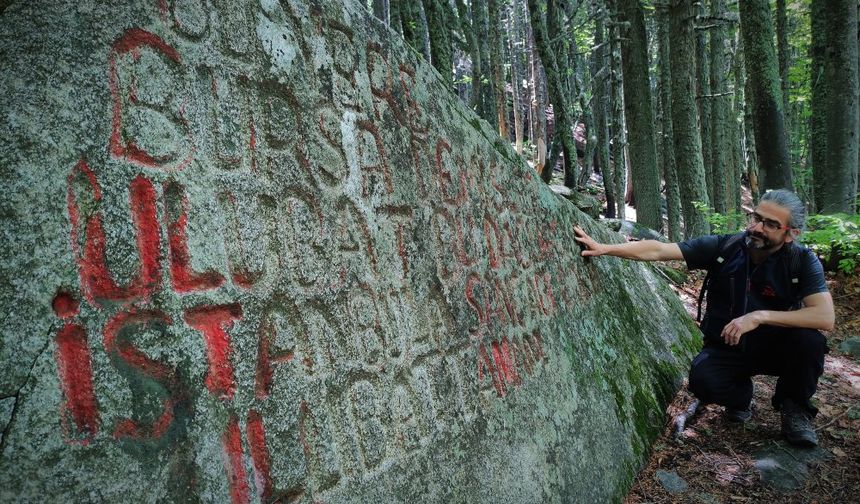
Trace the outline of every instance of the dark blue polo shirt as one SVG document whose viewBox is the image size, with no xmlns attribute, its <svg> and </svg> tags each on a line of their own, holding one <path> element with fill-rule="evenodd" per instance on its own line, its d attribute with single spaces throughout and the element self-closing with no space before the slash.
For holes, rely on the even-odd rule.
<svg viewBox="0 0 860 504">
<path fill-rule="evenodd" d="M 788 245 L 784 245 L 760 264 L 756 265 L 749 260 L 745 239 L 741 239 L 736 251 L 731 257 L 726 257 L 720 273 L 711 278 L 707 298 L 707 307 L 701 327 L 705 335 L 718 338 L 725 324 L 735 318 L 757 310 L 785 311 L 797 308 L 805 296 L 827 291 L 823 269 L 820 262 L 813 252 L 795 242 L 794 247 L 798 247 L 800 254 L 799 284 L 792 290 L 791 285 Z M 721 245 L 732 235 L 711 235 L 685 241 L 678 244 L 689 269 L 710 269 L 715 267 Z"/>
</svg>

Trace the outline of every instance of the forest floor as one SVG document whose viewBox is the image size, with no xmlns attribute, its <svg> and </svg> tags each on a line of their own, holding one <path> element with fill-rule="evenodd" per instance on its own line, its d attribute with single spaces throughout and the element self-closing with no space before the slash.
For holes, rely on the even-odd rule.
<svg viewBox="0 0 860 504">
<path fill-rule="evenodd" d="M 828 275 L 828 284 L 835 301 L 837 318 L 835 330 L 828 334 L 829 353 L 825 359 L 825 369 L 814 399 L 820 411 L 814 422 L 821 446 L 815 449 L 799 449 L 787 444 L 780 436 L 780 415 L 769 405 L 776 378 L 765 376 L 755 377 L 754 415 L 752 420 L 743 425 L 729 423 L 722 418 L 722 406 L 708 405 L 694 416 L 680 436 L 675 436 L 672 418 L 684 411 L 693 399 L 683 386 L 667 409 L 667 422 L 645 466 L 640 472 L 624 503 L 733 503 L 737 502 L 828 503 L 860 502 L 860 359 L 860 352 L 855 346 L 853 355 L 848 352 L 848 344 L 860 345 L 860 270 L 852 277 Z M 685 285 L 672 286 L 694 318 L 697 294 L 703 277 L 690 275 Z"/>
</svg>

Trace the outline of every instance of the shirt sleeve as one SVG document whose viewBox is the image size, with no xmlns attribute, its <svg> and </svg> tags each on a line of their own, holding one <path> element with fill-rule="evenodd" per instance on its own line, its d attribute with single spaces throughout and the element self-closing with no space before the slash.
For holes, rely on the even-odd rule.
<svg viewBox="0 0 860 504">
<path fill-rule="evenodd" d="M 716 258 L 719 251 L 719 245 L 721 236 L 713 235 L 710 235 L 688 240 L 678 243 L 685 261 L 689 270 L 702 269 L 708 268 Z"/>
<path fill-rule="evenodd" d="M 813 252 L 807 248 L 803 248 L 803 255 L 801 261 L 801 268 L 799 282 L 799 295 L 801 299 L 807 296 L 814 294 L 828 291 L 825 280 L 823 268 L 820 262 Z"/>
</svg>

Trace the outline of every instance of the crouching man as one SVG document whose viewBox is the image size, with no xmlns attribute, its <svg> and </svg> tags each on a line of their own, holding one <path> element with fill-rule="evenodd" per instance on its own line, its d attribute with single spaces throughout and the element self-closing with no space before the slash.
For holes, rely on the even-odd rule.
<svg viewBox="0 0 860 504">
<path fill-rule="evenodd" d="M 704 348 L 693 360 L 689 375 L 689 389 L 702 402 L 723 405 L 727 420 L 743 422 L 751 418 L 752 376 L 762 374 L 779 376 L 771 403 L 781 414 L 781 431 L 791 444 L 810 447 L 819 443 L 811 421 L 818 411 L 810 402 L 823 369 L 826 341 L 820 330 L 832 330 L 834 322 L 833 302 L 825 283 L 821 264 L 812 252 L 795 242 L 806 222 L 806 210 L 796 194 L 786 190 L 772 190 L 765 194 L 756 208 L 749 216 L 749 224 L 745 232 L 733 235 L 707 236 L 670 244 L 651 240 L 618 244 L 599 244 L 577 226 L 575 239 L 584 245 L 583 256 L 609 255 L 630 259 L 648 261 L 685 259 L 689 269 L 706 269 L 709 273 L 703 289 L 707 292 L 706 312 L 700 326 L 704 337 Z"/>
</svg>

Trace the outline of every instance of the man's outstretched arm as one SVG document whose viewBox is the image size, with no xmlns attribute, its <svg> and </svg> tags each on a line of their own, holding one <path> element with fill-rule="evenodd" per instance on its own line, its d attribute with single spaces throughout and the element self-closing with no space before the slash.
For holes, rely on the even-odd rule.
<svg viewBox="0 0 860 504">
<path fill-rule="evenodd" d="M 619 244 L 603 244 L 597 242 L 582 230 L 579 226 L 574 226 L 575 240 L 584 245 L 586 249 L 582 251 L 581 255 L 587 257 L 592 256 L 609 255 L 628 259 L 644 261 L 679 260 L 684 259 L 680 247 L 675 243 L 665 243 L 654 240 L 649 240 L 630 242 Z"/>
</svg>

